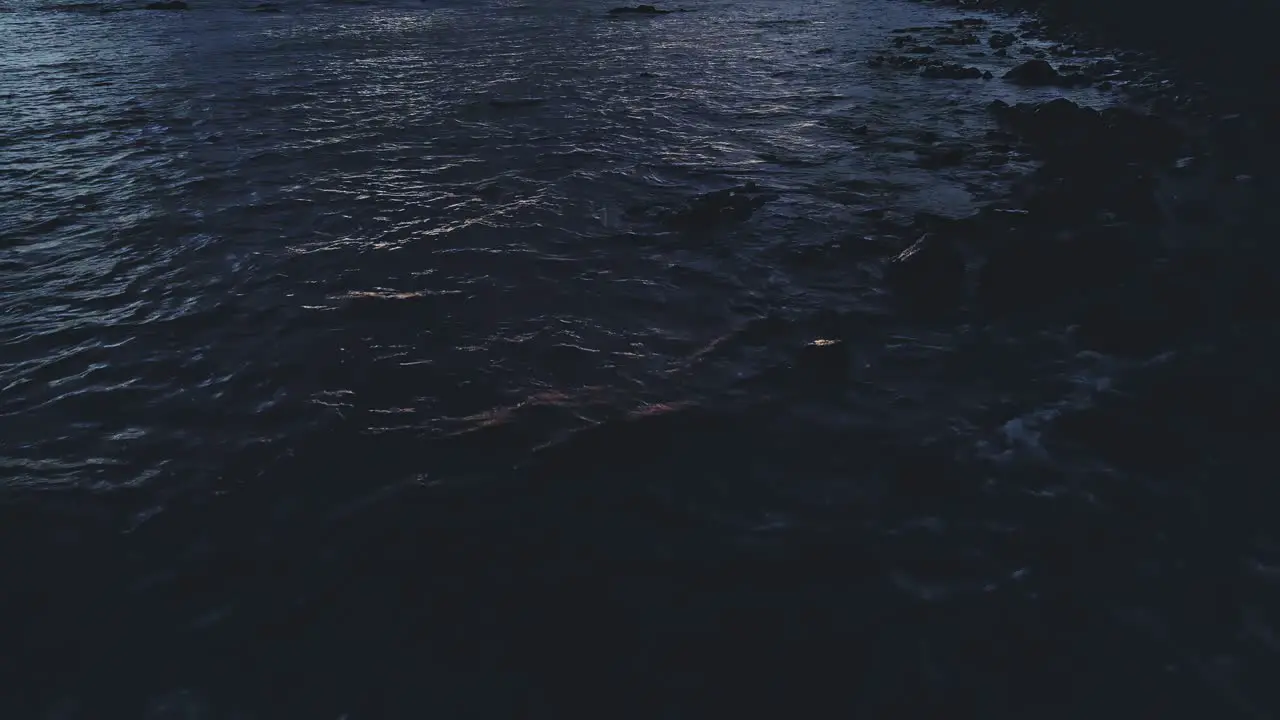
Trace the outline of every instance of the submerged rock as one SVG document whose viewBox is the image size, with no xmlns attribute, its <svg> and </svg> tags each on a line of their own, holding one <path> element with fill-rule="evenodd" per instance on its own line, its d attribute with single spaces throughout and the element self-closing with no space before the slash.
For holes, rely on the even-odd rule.
<svg viewBox="0 0 1280 720">
<path fill-rule="evenodd" d="M 956 166 L 962 164 L 966 156 L 966 148 L 958 144 L 917 149 L 921 167 L 933 169 Z"/>
<path fill-rule="evenodd" d="M 938 63 L 926 66 L 921 73 L 921 77 L 943 79 L 972 79 L 981 78 L 983 74 L 981 70 L 975 67 L 965 66 L 955 63 Z"/>
<path fill-rule="evenodd" d="M 981 43 L 980 38 L 976 35 L 967 33 L 965 34 L 941 37 L 937 40 L 938 44 L 959 46 L 964 45 L 976 45 Z"/>
<path fill-rule="evenodd" d="M 764 190 L 752 181 L 739 186 L 711 192 L 696 196 L 679 207 L 644 206 L 627 209 L 626 215 L 633 220 L 656 220 L 676 229 L 685 230 L 704 230 L 718 225 L 746 220 L 758 209 L 778 195 Z"/>
<path fill-rule="evenodd" d="M 669 14 L 675 11 L 658 9 L 656 6 L 644 4 L 631 7 L 619 7 L 608 10 L 608 14 L 613 16 L 624 15 L 658 15 Z"/>
<path fill-rule="evenodd" d="M 98 11 L 107 12 L 111 10 L 111 6 L 106 5 L 102 3 L 90 2 L 92 3 L 81 3 L 59 4 L 44 6 L 38 9 L 49 11 L 58 12 L 81 12 Z"/>
<path fill-rule="evenodd" d="M 1017 37 L 1011 33 L 1000 32 L 996 31 L 990 36 L 988 43 L 990 47 L 997 50 L 1007 48 L 1011 46 L 1017 42 Z"/>
<path fill-rule="evenodd" d="M 144 5 L 144 9 L 151 10 L 188 10 L 190 5 L 182 0 L 166 0 L 168 1 L 154 2 Z"/>
</svg>

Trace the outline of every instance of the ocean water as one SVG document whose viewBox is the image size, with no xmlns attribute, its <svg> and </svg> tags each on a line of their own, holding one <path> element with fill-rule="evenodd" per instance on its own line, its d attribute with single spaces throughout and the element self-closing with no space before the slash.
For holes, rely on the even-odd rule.
<svg viewBox="0 0 1280 720">
<path fill-rule="evenodd" d="M 923 135 L 971 145 L 993 128 L 985 103 L 1042 100 L 1059 94 L 982 81 L 934 81 L 866 66 L 897 28 L 945 23 L 955 12 L 897 0 L 688 2 L 688 14 L 611 20 L 602 2 L 282 2 L 279 14 L 224 0 L 194 1 L 190 12 L 107 12 L 9 0 L 0 20 L 0 686 L 7 717 L 561 717 L 583 713 L 662 718 L 768 713 L 1077 717 L 1096 712 L 1271 717 L 1280 551 L 1268 519 L 1266 397 L 1254 388 L 1266 342 L 1248 331 L 1120 356 L 1090 351 L 1062 324 L 917 317 L 896 306 L 877 259 L 902 247 L 886 227 L 922 212 L 959 217 L 998 197 L 1033 165 L 1024 155 L 938 168 L 919 155 Z M 951 50 L 961 61 L 1000 73 L 1018 58 L 966 57 L 981 47 Z M 698 212 L 737 187 L 734 213 Z M 1111 101 L 1086 88 L 1068 94 L 1085 105 Z"/>
</svg>

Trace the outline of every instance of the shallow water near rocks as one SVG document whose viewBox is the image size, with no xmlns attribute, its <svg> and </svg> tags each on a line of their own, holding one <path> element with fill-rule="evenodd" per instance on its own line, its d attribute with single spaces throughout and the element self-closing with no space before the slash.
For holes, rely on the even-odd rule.
<svg viewBox="0 0 1280 720">
<path fill-rule="evenodd" d="M 1002 195 L 1032 160 L 989 145 L 987 103 L 1068 98 L 1100 107 L 1116 97 L 1091 89 L 1023 89 L 997 81 L 928 79 L 866 64 L 898 28 L 944 24 L 959 14 L 907 2 L 790 2 L 688 3 L 688 14 L 610 20 L 599 3 L 281 3 L 281 14 L 213 1 L 184 12 L 52 11 L 15 1 L 0 23 L 0 479 L 9 588 L 0 607 L 9 683 L 27 688 L 14 717 L 168 716 L 197 708 L 220 717 L 554 715 L 578 709 L 653 717 L 742 709 L 832 707 L 883 715 L 902 705 L 1070 718 L 1101 707 L 1266 714 L 1258 679 L 1274 663 L 1272 598 L 1277 547 L 1238 495 L 1206 497 L 1196 482 L 1230 458 L 1205 458 L 1188 428 L 1152 428 L 1142 437 L 1163 451 L 1134 447 L 1135 397 L 1165 397 L 1160 374 L 1186 357 L 1170 347 L 1130 358 L 1085 351 L 1062 326 L 989 324 L 972 316 L 917 317 L 894 304 L 877 259 L 912 241 L 884 229 L 922 212 L 959 217 Z M 999 76 L 1023 57 L 994 58 L 985 43 L 937 53 Z M 1248 457 L 1256 429 L 1216 429 L 1215 452 Z"/>
</svg>

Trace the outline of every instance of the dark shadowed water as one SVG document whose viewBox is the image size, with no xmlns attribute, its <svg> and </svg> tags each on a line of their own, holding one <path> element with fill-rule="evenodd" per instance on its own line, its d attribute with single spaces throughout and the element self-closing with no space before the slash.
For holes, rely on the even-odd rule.
<svg viewBox="0 0 1280 720">
<path fill-rule="evenodd" d="M 562 717 L 579 712 L 664 719 L 766 711 L 1060 717 L 1100 712 L 1270 717 L 1262 678 L 1275 665 L 1278 544 L 1249 493 L 1207 497 L 1203 487 L 1261 455 L 1257 426 L 1152 426 L 1165 411 L 1132 408 L 1186 387 L 1160 374 L 1191 351 L 1120 357 L 1085 351 L 1064 328 L 989 326 L 969 318 L 925 321 L 895 309 L 875 259 L 899 248 L 883 222 L 924 212 L 959 216 L 998 196 L 1031 164 L 1017 154 L 937 168 L 916 152 L 922 132 L 961 142 L 993 129 L 984 104 L 1055 96 L 988 81 L 932 81 L 865 66 L 893 28 L 946 21 L 948 11 L 893 0 L 691 2 L 683 15 L 608 21 L 602 3 L 284 3 L 282 13 L 252 13 L 234 2 L 194 0 L 191 12 L 48 11 L 18 0 L 0 18 L 0 527 L 5 577 L 0 608 L 0 695 L 18 717 Z M 733 187 L 739 213 L 699 211 Z M 1000 73 L 1016 60 L 982 56 L 964 61 Z M 1078 103 L 1104 103 L 1103 92 L 1076 90 Z"/>
</svg>

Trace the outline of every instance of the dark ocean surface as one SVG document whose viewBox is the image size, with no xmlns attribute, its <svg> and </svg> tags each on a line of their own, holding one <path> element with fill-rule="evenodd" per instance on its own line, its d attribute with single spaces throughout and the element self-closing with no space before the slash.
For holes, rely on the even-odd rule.
<svg viewBox="0 0 1280 720">
<path fill-rule="evenodd" d="M 1210 260 L 1184 307 L 1138 310 L 1181 331 L 1131 352 L 1100 352 L 1051 315 L 994 320 L 964 308 L 942 318 L 903 311 L 885 286 L 880 259 L 912 241 L 885 230 L 922 212 L 958 218 L 1001 196 L 1034 165 L 1026 155 L 939 165 L 920 152 L 921 141 L 968 143 L 996 128 L 985 106 L 1067 96 L 1086 106 L 1118 101 L 1100 90 L 1020 89 L 1004 82 L 932 80 L 866 66 L 895 28 L 946 23 L 956 12 L 898 0 L 692 0 L 674 16 L 607 20 L 605 2 L 284 2 L 278 14 L 223 0 L 194 0 L 190 12 L 45 11 L 29 0 L 9 0 L 0 16 L 0 715 L 6 718 L 700 718 L 789 714 L 795 717 L 1274 717 L 1280 652 L 1280 534 L 1276 522 L 1274 324 L 1261 317 L 1256 269 L 1271 257 L 1250 238 L 1271 210 L 1243 188 L 1208 197 L 1218 220 L 1163 225 L 1161 241 Z M 1018 59 L 964 55 L 985 45 L 950 52 L 998 76 Z M 1167 180 L 1165 200 L 1199 191 Z"/>
</svg>

